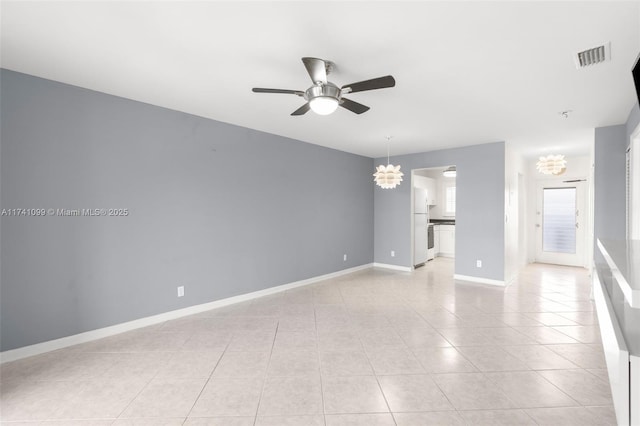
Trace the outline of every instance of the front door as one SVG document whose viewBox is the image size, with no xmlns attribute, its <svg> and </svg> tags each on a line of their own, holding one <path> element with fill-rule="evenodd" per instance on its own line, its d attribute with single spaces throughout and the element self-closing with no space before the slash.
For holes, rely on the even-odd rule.
<svg viewBox="0 0 640 426">
<path fill-rule="evenodd" d="M 585 222 L 584 182 L 562 183 L 540 182 L 538 189 L 538 196 L 536 220 L 536 261 L 540 262 L 573 266 L 585 266 Z"/>
</svg>

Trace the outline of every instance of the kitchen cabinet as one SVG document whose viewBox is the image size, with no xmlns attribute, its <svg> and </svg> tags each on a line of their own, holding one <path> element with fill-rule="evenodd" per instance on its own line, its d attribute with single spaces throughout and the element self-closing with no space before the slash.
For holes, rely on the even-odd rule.
<svg viewBox="0 0 640 426">
<path fill-rule="evenodd" d="M 426 178 L 425 181 L 427 193 L 427 204 L 430 205 L 437 205 L 437 201 L 436 180 L 431 178 Z"/>
<path fill-rule="evenodd" d="M 433 226 L 434 232 L 434 250 L 435 256 L 438 256 L 440 251 L 440 225 L 435 225 Z"/>
<path fill-rule="evenodd" d="M 593 296 L 596 307 L 601 340 L 604 353 L 612 399 L 618 425 L 640 425 L 640 352 L 640 335 L 637 326 L 640 322 L 640 240 L 603 240 L 597 239 L 597 247 L 601 256 L 596 258 L 595 269 L 592 274 Z"/>
<path fill-rule="evenodd" d="M 439 225 L 439 248 L 438 252 L 440 256 L 447 257 L 455 257 L 455 225 Z"/>
<path fill-rule="evenodd" d="M 424 176 L 413 176 L 413 184 L 414 188 L 418 188 L 427 191 L 426 204 L 432 206 L 437 204 L 437 188 L 436 179 L 431 178 Z"/>
</svg>

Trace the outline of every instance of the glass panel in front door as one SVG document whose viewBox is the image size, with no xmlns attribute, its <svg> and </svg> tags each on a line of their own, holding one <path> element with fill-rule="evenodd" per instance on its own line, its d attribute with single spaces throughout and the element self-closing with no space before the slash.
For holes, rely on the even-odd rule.
<svg viewBox="0 0 640 426">
<path fill-rule="evenodd" d="M 577 226 L 576 193 L 576 188 L 544 188 L 543 193 L 543 252 L 568 253 L 572 254 L 576 253 L 576 230 Z"/>
</svg>

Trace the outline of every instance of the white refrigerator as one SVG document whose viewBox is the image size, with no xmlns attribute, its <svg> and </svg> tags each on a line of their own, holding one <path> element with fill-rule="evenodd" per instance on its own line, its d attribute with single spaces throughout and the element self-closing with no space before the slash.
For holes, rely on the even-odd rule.
<svg viewBox="0 0 640 426">
<path fill-rule="evenodd" d="M 429 213 L 427 202 L 427 189 L 414 188 L 414 263 L 413 261 L 414 266 L 419 266 L 426 263 L 428 259 L 428 235 Z"/>
</svg>

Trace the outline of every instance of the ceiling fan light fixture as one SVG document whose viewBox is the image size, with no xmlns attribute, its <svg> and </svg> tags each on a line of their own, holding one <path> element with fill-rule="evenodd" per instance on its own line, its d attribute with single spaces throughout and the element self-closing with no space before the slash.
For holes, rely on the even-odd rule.
<svg viewBox="0 0 640 426">
<path fill-rule="evenodd" d="M 334 112 L 338 108 L 339 104 L 338 99 L 331 97 L 323 96 L 319 96 L 321 97 L 316 97 L 310 100 L 309 103 L 310 108 L 318 115 L 328 115 Z"/>
<path fill-rule="evenodd" d="M 443 176 L 446 177 L 456 177 L 457 173 L 457 171 L 456 166 L 451 166 L 444 170 L 443 172 Z"/>
</svg>

